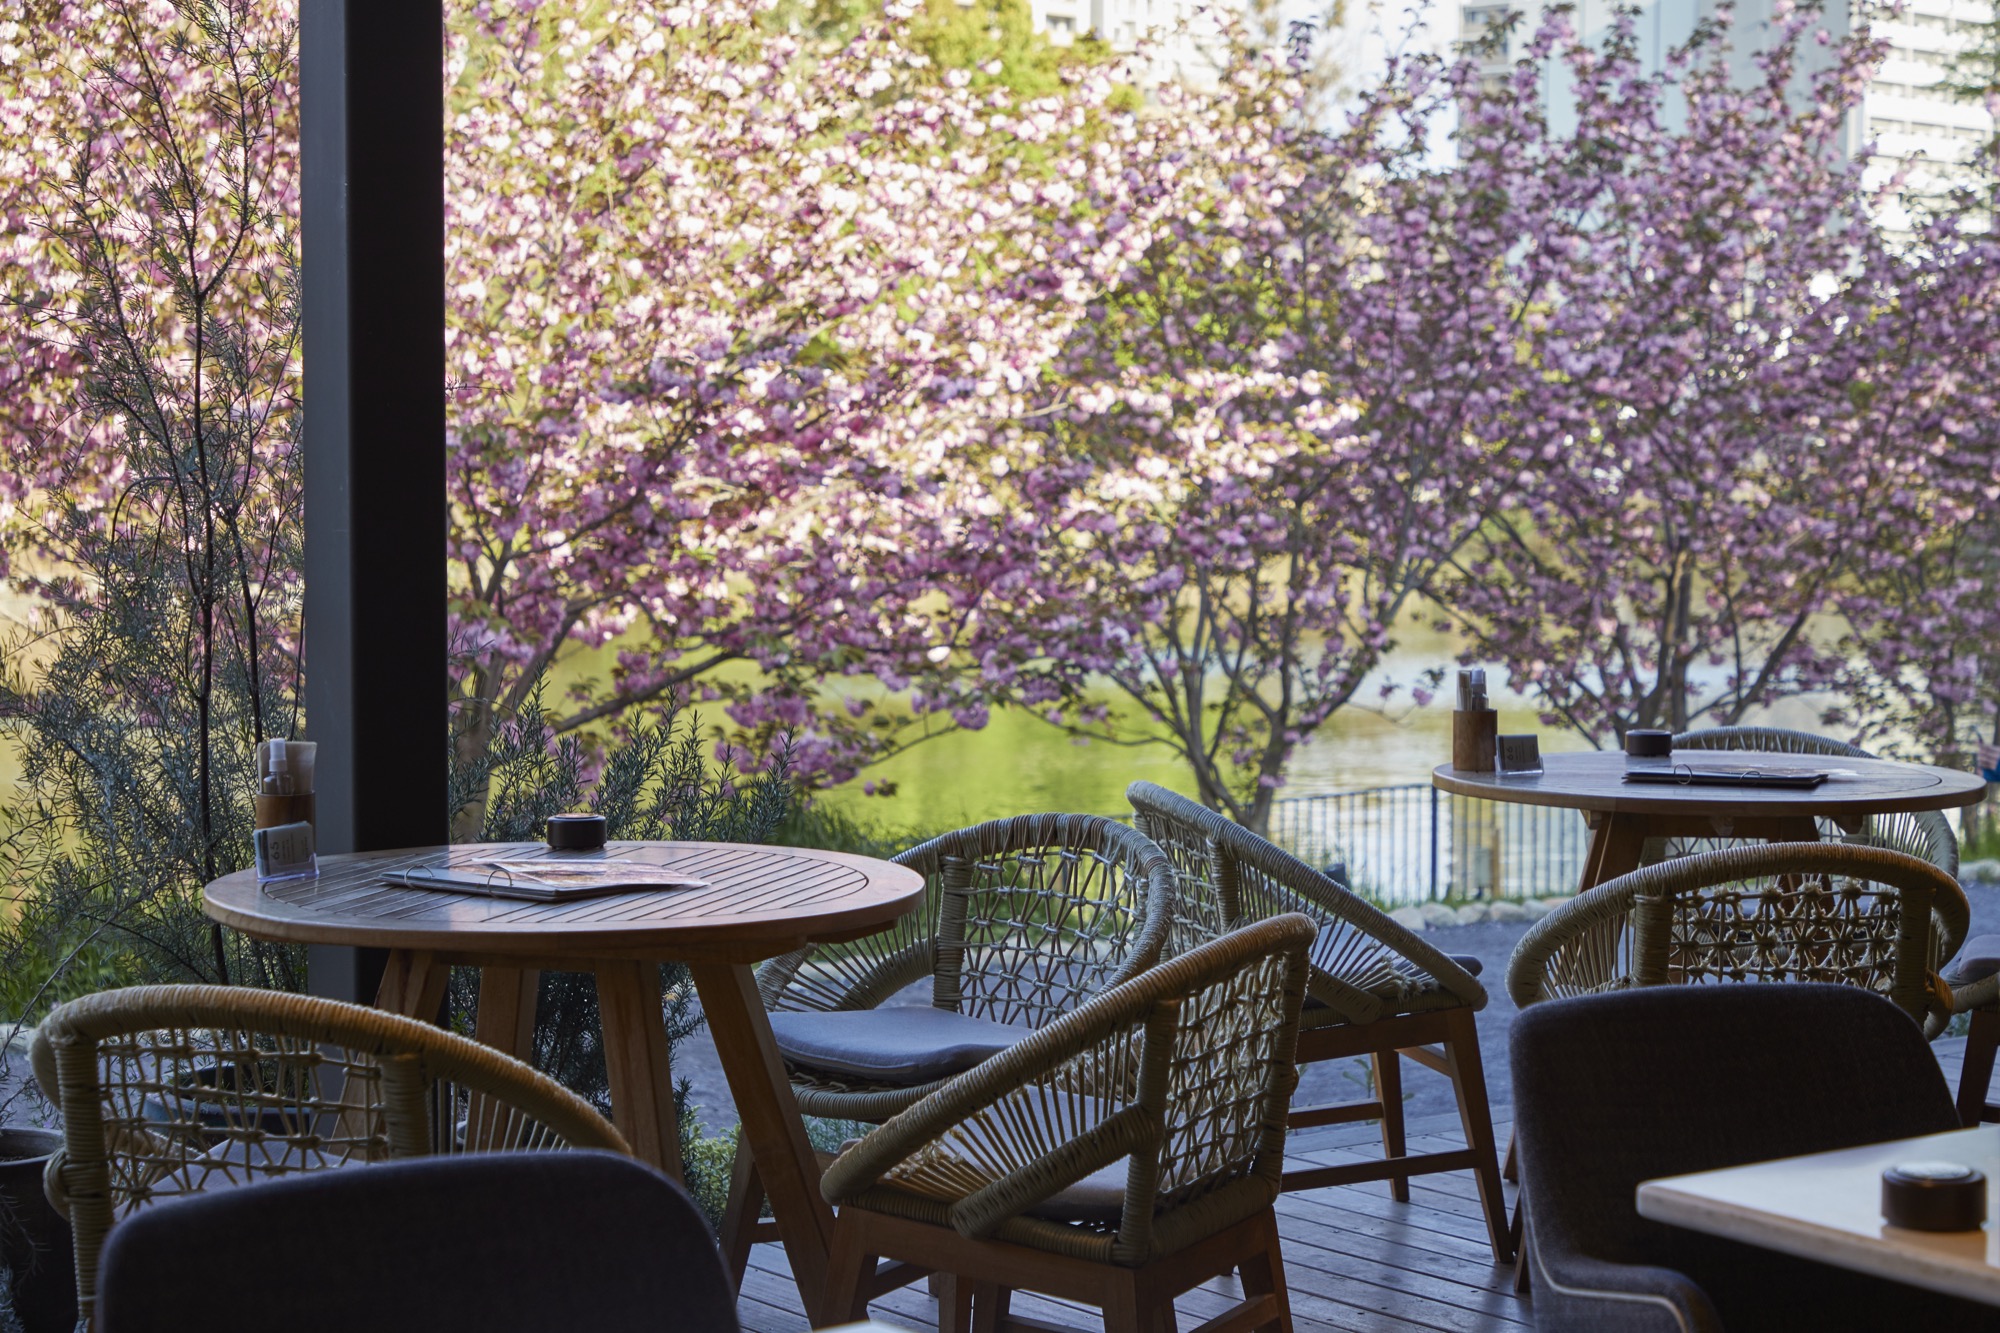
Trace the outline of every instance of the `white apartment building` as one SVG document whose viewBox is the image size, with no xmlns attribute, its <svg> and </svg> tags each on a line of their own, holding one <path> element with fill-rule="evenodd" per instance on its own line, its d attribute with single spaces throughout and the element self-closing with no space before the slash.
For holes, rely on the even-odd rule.
<svg viewBox="0 0 2000 1333">
<path fill-rule="evenodd" d="M 1204 39 L 1200 25 L 1190 23 L 1202 6 L 1200 0 L 1029 0 L 1034 30 L 1047 34 L 1053 43 L 1067 45 L 1094 32 L 1117 52 L 1130 52 L 1149 36 L 1158 43 L 1151 65 L 1151 77 L 1160 81 L 1182 81 L 1198 87 L 1212 85 L 1218 69 L 1217 54 Z"/>
<path fill-rule="evenodd" d="M 1851 152 L 1875 142 L 1870 176 L 1882 181 L 1907 160 L 1911 163 L 1910 185 L 1919 193 L 1940 190 L 1964 176 L 1961 164 L 1994 133 L 1993 117 L 1975 101 L 1956 98 L 1940 86 L 1947 78 L 1948 58 L 1967 43 L 1972 26 L 1992 16 L 1990 0 L 1907 0 L 1900 14 L 1862 0 L 1828 0 L 1826 22 L 1835 38 L 1848 34 L 1854 12 L 1873 13 L 1873 28 L 1891 47 L 1849 128 Z M 1641 59 L 1656 72 L 1666 53 L 1689 38 L 1698 19 L 1714 12 L 1713 0 L 1645 0 L 1639 27 Z M 1523 15 L 1510 40 L 1515 50 L 1495 50 L 1489 57 L 1489 75 L 1496 77 L 1512 64 L 1525 37 L 1537 23 L 1543 0 L 1472 0 L 1460 10 L 1460 41 L 1475 42 L 1511 12 Z M 1747 55 L 1771 22 L 1771 0 L 1743 0 L 1737 5 L 1734 31 L 1735 61 L 1746 78 L 1753 72 Z M 1575 10 L 1579 32 L 1587 38 L 1602 37 L 1615 18 L 1614 0 L 1580 0 Z M 1552 124 L 1561 125 L 1565 113 L 1560 88 L 1544 84 Z"/>
</svg>

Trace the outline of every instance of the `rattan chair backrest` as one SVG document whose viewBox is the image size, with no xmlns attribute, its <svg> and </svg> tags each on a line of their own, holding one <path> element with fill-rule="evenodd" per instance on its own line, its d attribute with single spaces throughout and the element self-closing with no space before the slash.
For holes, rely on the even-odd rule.
<svg viewBox="0 0 2000 1333">
<path fill-rule="evenodd" d="M 992 821 L 941 835 L 897 855 L 894 862 L 924 874 L 924 904 L 887 931 L 854 942 L 810 948 L 767 963 L 759 972 L 759 990 L 770 1009 L 857 1009 L 874 1007 L 911 984 L 930 978 L 932 1004 L 1003 1022 L 1035 1027 L 1153 965 L 1164 953 L 1176 915 L 1177 880 L 1164 852 L 1143 834 L 1114 820 L 1095 815 L 1037 814 Z"/>
<path fill-rule="evenodd" d="M 474 1042 L 408 1018 L 320 998 L 232 986 L 140 986 L 87 996 L 56 1008 L 39 1028 L 31 1054 L 37 1080 L 63 1112 L 65 1148 L 49 1169 L 49 1197 L 68 1215 L 75 1233 L 79 1299 L 87 1315 L 93 1297 L 95 1265 L 105 1235 L 119 1217 L 154 1200 L 314 1170 L 460 1151 L 602 1148 L 629 1154 L 625 1140 L 590 1105 L 528 1066 Z"/>
<path fill-rule="evenodd" d="M 1126 790 L 1140 828 L 1166 851 L 1181 879 L 1176 950 L 1189 948 L 1224 931 L 1289 912 L 1307 915 L 1322 927 L 1312 949 L 1311 995 L 1354 1021 L 1368 1022 L 1394 1010 L 1398 995 L 1436 986 L 1477 1008 L 1486 1002 L 1484 987 L 1456 963 L 1345 886 L 1223 815 L 1155 784 L 1139 780 Z"/>
<path fill-rule="evenodd" d="M 1882 993 L 1935 1034 L 1946 1017 L 1935 973 L 1963 942 L 1970 907 L 1956 881 L 1928 861 L 1880 848 L 1829 843 L 1783 843 L 1735 847 L 1672 860 L 1613 879 L 1578 896 L 1532 927 L 1509 962 L 1508 987 L 1517 1004 L 1643 985 L 1813 981 L 1852 985 Z"/>
<path fill-rule="evenodd" d="M 1954 879 L 1958 876 L 1960 846 L 1947 818 L 1941 810 L 1870 815 L 1857 828 L 1844 828 L 1830 819 L 1820 821 L 1820 835 L 1824 840 L 1884 848 L 1928 860 Z M 1837 739 L 1812 733 L 1769 727 L 1735 726 L 1689 731 L 1673 737 L 1675 750 L 1715 751 L 1732 750 L 1871 759 L 1878 757 L 1869 751 Z M 1727 845 L 1717 841 L 1672 840 L 1665 850 L 1670 855 L 1683 855 Z"/>
</svg>

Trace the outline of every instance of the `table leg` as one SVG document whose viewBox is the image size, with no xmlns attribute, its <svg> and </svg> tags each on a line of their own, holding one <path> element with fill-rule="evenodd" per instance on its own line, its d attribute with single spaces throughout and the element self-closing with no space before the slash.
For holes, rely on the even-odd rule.
<svg viewBox="0 0 2000 1333">
<path fill-rule="evenodd" d="M 480 1043 L 524 1061 L 532 1054 L 540 971 L 532 969 L 490 966 L 482 969 L 474 1037 Z"/>
<path fill-rule="evenodd" d="M 660 1168 L 677 1181 L 683 1180 L 678 1124 L 661 999 L 659 964 L 604 961 L 595 965 L 602 1033 L 615 1122 L 637 1157 Z"/>
<path fill-rule="evenodd" d="M 532 1063 L 539 970 L 491 966 L 482 969 L 474 1036 L 478 1042 L 525 1062 Z M 489 1150 L 504 1146 L 496 1137 L 504 1131 L 509 1119 L 505 1105 L 484 1093 L 471 1094 L 466 1121 L 468 1150 Z"/>
<path fill-rule="evenodd" d="M 819 1190 L 820 1172 L 750 969 L 742 965 L 698 964 L 689 966 L 742 1123 L 743 1140 L 751 1149 L 802 1297 L 803 1306 L 818 1327 L 832 1235 L 833 1213 Z"/>
<path fill-rule="evenodd" d="M 377 992 L 376 1008 L 430 1023 L 436 1023 L 441 1011 L 450 967 L 439 962 L 430 950 L 390 950 L 384 973 Z"/>
<path fill-rule="evenodd" d="M 1800 817 L 1795 819 L 1790 818 L 1772 821 L 1772 827 L 1766 831 L 1765 838 L 1766 842 L 1818 842 L 1820 838 L 1817 821 L 1810 817 Z"/>
<path fill-rule="evenodd" d="M 1603 813 L 1593 827 L 1593 834 L 1578 892 L 1584 891 L 1639 868 L 1644 844 L 1650 833 L 1648 822 L 1643 816 Z"/>
</svg>

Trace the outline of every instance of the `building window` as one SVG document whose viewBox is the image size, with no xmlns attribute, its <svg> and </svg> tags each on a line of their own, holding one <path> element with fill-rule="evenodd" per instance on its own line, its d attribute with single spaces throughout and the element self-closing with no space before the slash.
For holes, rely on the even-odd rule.
<svg viewBox="0 0 2000 1333">
<path fill-rule="evenodd" d="M 1508 29 L 1508 21 L 1517 12 L 1507 5 L 1484 5 L 1463 7 L 1461 18 L 1461 50 L 1478 50 L 1489 60 L 1507 60 L 1511 53 L 1511 33 Z"/>
</svg>

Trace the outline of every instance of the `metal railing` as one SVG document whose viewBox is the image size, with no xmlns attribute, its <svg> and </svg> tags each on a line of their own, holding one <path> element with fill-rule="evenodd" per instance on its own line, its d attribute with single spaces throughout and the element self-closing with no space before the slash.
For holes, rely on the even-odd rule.
<svg viewBox="0 0 2000 1333">
<path fill-rule="evenodd" d="M 1575 891 L 1589 846 L 1589 830 L 1578 811 L 1446 795 L 1428 784 L 1409 784 L 1278 800 L 1273 806 L 1269 826 L 1271 840 L 1315 867 L 1343 865 L 1346 881 L 1358 893 L 1392 907 L 1442 899 L 1468 900 L 1566 895 Z"/>
</svg>

